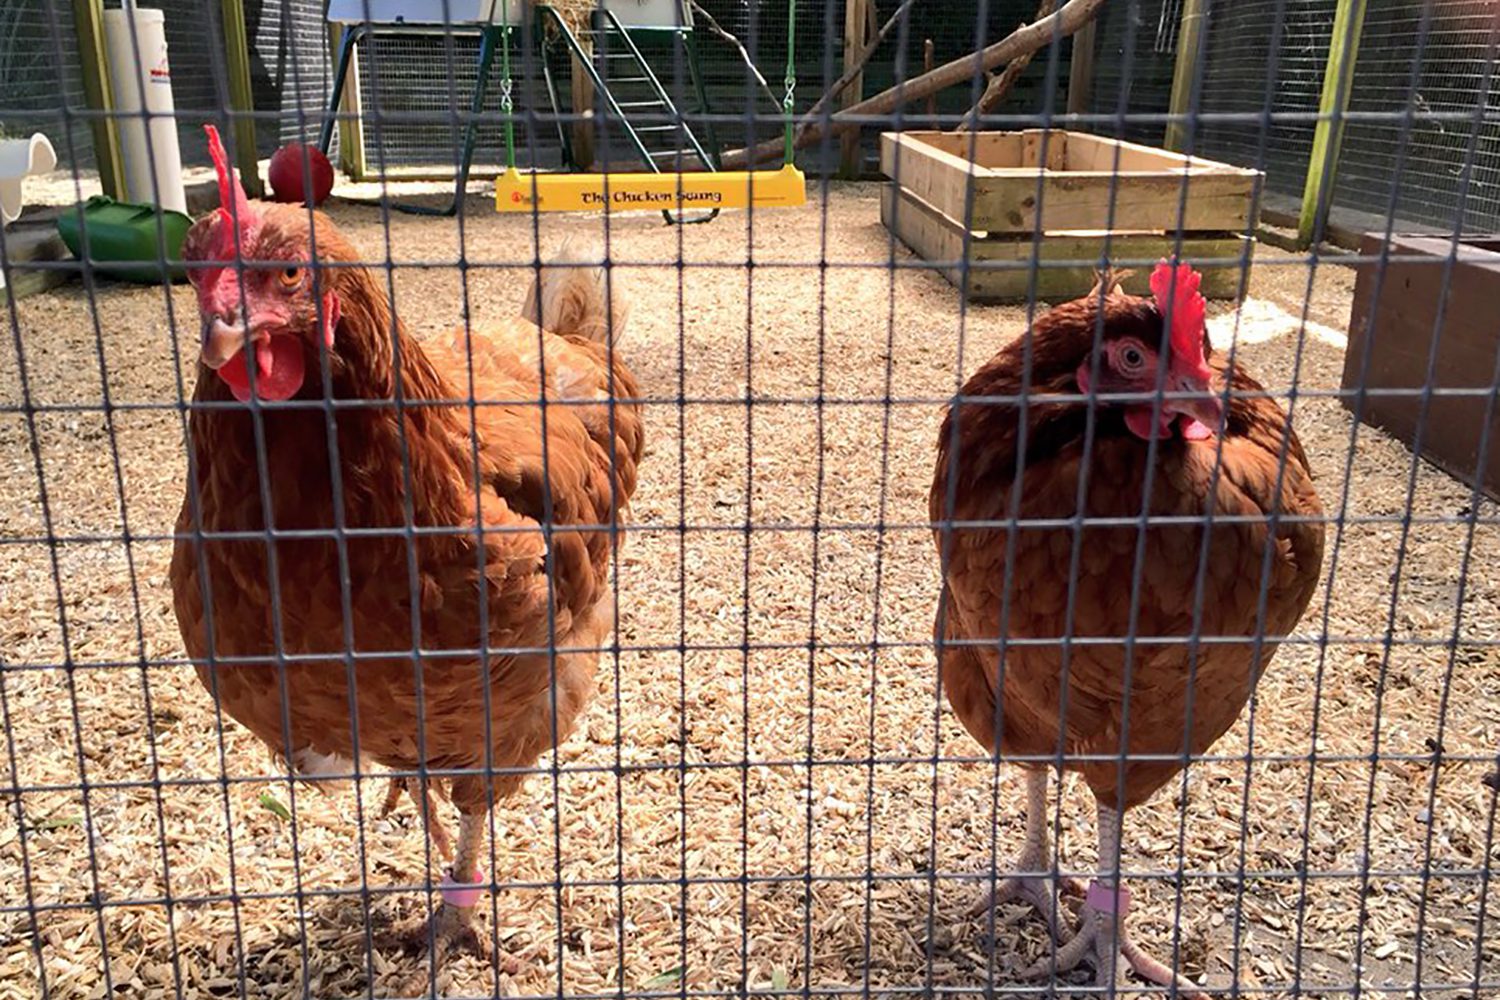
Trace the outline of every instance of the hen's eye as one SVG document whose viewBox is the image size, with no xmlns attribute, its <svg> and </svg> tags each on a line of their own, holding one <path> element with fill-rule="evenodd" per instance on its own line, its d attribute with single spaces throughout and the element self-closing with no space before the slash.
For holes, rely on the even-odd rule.
<svg viewBox="0 0 1500 1000">
<path fill-rule="evenodd" d="M 1135 372 L 1145 365 L 1145 357 L 1141 350 L 1135 346 L 1131 345 L 1123 348 L 1120 354 L 1121 367 L 1128 372 Z"/>
<path fill-rule="evenodd" d="M 282 270 L 279 274 L 280 281 L 283 286 L 288 288 L 295 287 L 301 283 L 302 279 L 302 268 L 294 266 L 288 266 Z"/>
</svg>

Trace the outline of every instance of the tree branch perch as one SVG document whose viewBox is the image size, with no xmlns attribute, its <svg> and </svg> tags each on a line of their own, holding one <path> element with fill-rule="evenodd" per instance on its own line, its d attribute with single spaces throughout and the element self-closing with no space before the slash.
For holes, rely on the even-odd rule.
<svg viewBox="0 0 1500 1000">
<path fill-rule="evenodd" d="M 991 77 L 985 91 L 973 107 L 968 111 L 954 131 L 967 132 L 977 128 L 984 115 L 988 113 L 1004 99 L 1035 55 L 1035 51 L 1021 53 L 1009 62 L 1002 73 Z M 1035 19 L 1039 20 L 1051 14 L 1056 6 L 1056 0 L 1042 0 Z"/>
<path fill-rule="evenodd" d="M 805 148 L 822 139 L 825 134 L 838 134 L 861 125 L 863 119 L 888 114 L 900 107 L 971 79 L 977 73 L 984 73 L 1025 53 L 1034 53 L 1053 41 L 1068 37 L 1094 18 L 1106 0 L 1068 0 L 1061 8 L 1049 16 L 1016 30 L 1005 38 L 979 51 L 952 61 L 832 115 L 826 113 L 829 100 L 820 100 L 808 115 L 804 115 L 794 136 L 794 148 Z M 729 151 L 723 158 L 724 169 L 742 169 L 780 157 L 784 141 L 776 139 L 745 149 Z"/>
</svg>

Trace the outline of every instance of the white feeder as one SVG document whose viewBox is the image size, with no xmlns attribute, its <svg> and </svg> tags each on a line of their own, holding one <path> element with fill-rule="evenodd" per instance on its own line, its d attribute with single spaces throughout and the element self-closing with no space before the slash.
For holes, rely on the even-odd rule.
<svg viewBox="0 0 1500 1000">
<path fill-rule="evenodd" d="M 104 24 L 123 169 L 129 200 L 187 214 L 164 25 L 164 14 L 162 10 L 137 8 L 129 1 L 124 8 L 104 10 Z M 150 112 L 149 121 L 142 113 Z"/>
</svg>

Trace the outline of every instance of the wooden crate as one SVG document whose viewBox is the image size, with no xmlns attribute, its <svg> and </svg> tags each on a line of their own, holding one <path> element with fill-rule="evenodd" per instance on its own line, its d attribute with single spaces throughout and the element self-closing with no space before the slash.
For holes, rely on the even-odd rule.
<svg viewBox="0 0 1500 1000">
<path fill-rule="evenodd" d="M 904 243 L 962 288 L 966 261 L 968 297 L 988 301 L 1024 301 L 1030 293 L 1032 263 L 1036 260 L 1036 297 L 1059 302 L 1086 294 L 1093 285 L 1093 268 L 1107 244 L 1111 260 L 1156 260 L 1177 250 L 1180 220 L 1180 253 L 1204 273 L 1203 293 L 1212 298 L 1233 298 L 1239 294 L 1242 267 L 1248 265 L 1248 239 L 1262 173 L 1082 133 L 1034 130 L 969 134 L 930 132 L 883 133 L 881 141 L 881 171 L 894 181 L 882 194 L 882 222 Z M 1146 293 L 1149 267 L 1141 267 L 1125 284 L 1127 292 Z"/>
<path fill-rule="evenodd" d="M 1384 429 L 1411 447 L 1419 425 L 1424 423 L 1421 456 L 1473 486 L 1488 403 L 1487 393 L 1493 386 L 1500 333 L 1493 311 L 1500 300 L 1500 237 L 1467 237 L 1460 243 L 1443 302 L 1445 262 L 1453 248 L 1450 238 L 1394 235 L 1389 241 L 1390 256 L 1413 259 L 1387 261 L 1382 279 L 1378 260 L 1359 263 L 1342 382 L 1344 390 L 1358 390 L 1368 363 L 1363 404 L 1352 393 L 1343 396 L 1343 404 L 1366 423 Z M 1480 490 L 1500 500 L 1500 413 L 1490 412 L 1488 423 L 1487 457 Z M 1359 254 L 1369 259 L 1379 255 L 1386 240 L 1384 233 L 1364 235 Z M 1439 337 L 1431 381 L 1427 376 L 1434 335 Z M 1441 395 L 1448 389 L 1487 390 L 1463 395 Z M 1427 397 L 1425 418 L 1423 398 L 1428 386 L 1436 393 Z M 1384 391 L 1393 389 L 1408 391 L 1397 396 Z"/>
</svg>

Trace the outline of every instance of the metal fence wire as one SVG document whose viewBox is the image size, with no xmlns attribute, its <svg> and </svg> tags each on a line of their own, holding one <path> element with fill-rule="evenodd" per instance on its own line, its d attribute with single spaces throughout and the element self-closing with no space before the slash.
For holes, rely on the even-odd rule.
<svg viewBox="0 0 1500 1000">
<path fill-rule="evenodd" d="M 570 143 L 592 128 L 597 162 L 617 162 L 627 131 L 599 103 L 545 102 L 544 58 L 569 90 L 569 67 L 529 8 L 509 54 L 513 115 L 498 90 L 471 116 L 476 38 L 380 38 L 363 48 L 353 108 L 367 173 L 323 208 L 240 199 L 228 173 L 253 121 L 260 153 L 322 127 L 334 65 L 318 4 L 167 4 L 191 209 L 184 282 L 151 212 L 144 274 L 106 215 L 83 215 L 80 254 L 62 251 L 54 233 L 100 185 L 95 143 L 133 116 L 92 106 L 82 84 L 88 3 L 32 0 L 0 10 L 3 79 L 0 111 L 7 139 L 50 133 L 63 167 L 24 182 L 28 208 L 0 241 L 7 335 L 0 353 L 0 795 L 0 998 L 534 996 L 598 998 L 998 996 L 1499 997 L 1500 547 L 1496 216 L 1498 15 L 1494 4 L 1159 0 L 873 5 L 872 30 L 895 19 L 861 85 L 870 105 L 825 101 L 799 138 L 807 204 L 682 213 L 495 212 L 492 188 L 513 125 L 521 176 L 556 183 Z M 646 57 L 681 113 L 644 108 L 633 123 L 713 135 L 711 163 L 782 134 L 783 62 L 792 62 L 797 117 L 847 70 L 844 5 L 778 5 L 705 3 L 701 9 L 744 44 L 751 67 L 700 23 L 706 107 L 678 41 Z M 1022 83 L 968 131 L 952 131 L 992 81 L 975 54 L 1046 14 Z M 457 164 L 468 123 L 479 129 L 477 168 L 452 217 L 396 211 L 441 196 L 397 181 L 402 167 Z M 221 19 L 251 23 L 254 109 L 237 108 Z M 923 93 L 928 38 L 935 68 L 965 58 L 958 85 Z M 216 184 L 202 125 L 228 145 Z M 1161 150 L 1175 125 L 1189 160 Z"/>
</svg>

